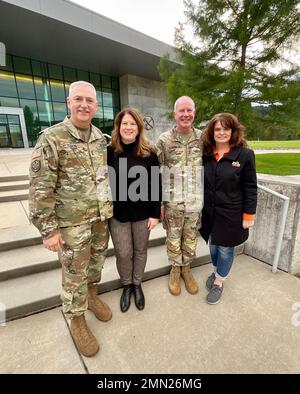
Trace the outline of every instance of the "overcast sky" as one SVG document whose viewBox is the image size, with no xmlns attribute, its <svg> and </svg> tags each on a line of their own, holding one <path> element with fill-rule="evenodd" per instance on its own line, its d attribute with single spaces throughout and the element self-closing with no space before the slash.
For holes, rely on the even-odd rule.
<svg viewBox="0 0 300 394">
<path fill-rule="evenodd" d="M 184 7 L 183 0 L 72 0 L 73 2 L 85 7 L 141 32 L 143 33 L 172 45 L 174 44 L 174 31 L 179 21 L 182 22 L 185 20 L 184 13 Z"/>
<path fill-rule="evenodd" d="M 71 0 L 71 1 L 112 19 L 127 26 L 171 45 L 174 45 L 174 37 L 175 29 L 179 22 L 185 22 L 184 7 L 183 0 Z M 300 65 L 300 52 L 299 48 L 295 49 L 290 52 L 286 52 L 286 57 L 292 59 Z M 186 38 L 196 44 L 199 42 L 194 42 L 191 28 L 185 24 L 185 30 Z M 277 64 L 275 69 L 281 66 Z"/>
</svg>

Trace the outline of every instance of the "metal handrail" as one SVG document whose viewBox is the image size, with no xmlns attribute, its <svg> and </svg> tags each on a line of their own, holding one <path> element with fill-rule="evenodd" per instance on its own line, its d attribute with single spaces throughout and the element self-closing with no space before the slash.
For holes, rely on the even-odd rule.
<svg viewBox="0 0 300 394">
<path fill-rule="evenodd" d="M 111 139 L 111 135 L 107 134 L 108 133 L 103 133 L 103 134 L 108 140 L 109 142 Z"/>
<path fill-rule="evenodd" d="M 282 245 L 284 231 L 286 223 L 289 204 L 289 197 L 285 196 L 266 187 L 258 184 L 257 186 L 264 191 L 265 191 L 276 196 L 284 201 L 281 211 L 280 219 L 279 223 L 280 225 L 276 244 L 275 253 L 273 259 L 272 268 L 272 272 L 276 272 L 278 267 L 278 263 Z"/>
</svg>

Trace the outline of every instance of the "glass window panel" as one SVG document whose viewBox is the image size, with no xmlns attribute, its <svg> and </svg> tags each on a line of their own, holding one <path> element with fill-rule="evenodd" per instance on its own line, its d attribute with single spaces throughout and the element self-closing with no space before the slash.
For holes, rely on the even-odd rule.
<svg viewBox="0 0 300 394">
<path fill-rule="evenodd" d="M 114 119 L 113 108 L 108 108 L 104 107 L 103 110 L 104 108 L 104 117 L 105 121 L 106 119 L 108 120 L 112 120 Z"/>
<path fill-rule="evenodd" d="M 41 126 L 39 118 L 36 118 L 35 122 L 34 120 L 34 130 L 33 128 L 34 134 L 34 140 L 33 138 L 34 143 L 33 145 L 35 144 L 37 139 L 38 139 L 38 136 L 41 130 Z"/>
<path fill-rule="evenodd" d="M 100 75 L 95 73 L 90 73 L 90 83 L 93 84 L 96 89 L 99 89 L 101 87 L 100 82 Z"/>
<path fill-rule="evenodd" d="M 111 92 L 103 92 L 103 106 L 109 107 L 113 107 L 113 97 Z"/>
<path fill-rule="evenodd" d="M 98 109 L 96 114 L 95 117 L 102 118 L 103 118 L 103 108 L 102 106 L 98 106 Z"/>
<path fill-rule="evenodd" d="M 51 125 L 52 125 L 52 126 L 61 122 L 58 121 L 53 121 Z"/>
<path fill-rule="evenodd" d="M 111 88 L 111 77 L 102 75 L 101 77 L 102 83 L 102 88 Z"/>
<path fill-rule="evenodd" d="M 6 62 L 5 66 L 1 66 L 0 64 L 0 70 L 11 71 L 13 71 L 12 60 L 11 56 L 7 54 L 6 55 Z"/>
<path fill-rule="evenodd" d="M 105 127 L 110 126 L 112 130 L 114 124 L 113 121 L 114 120 L 108 120 L 104 119 L 104 125 Z"/>
<path fill-rule="evenodd" d="M 54 120 L 59 122 L 62 121 L 63 121 L 67 114 L 67 109 L 65 104 L 63 103 L 53 103 L 54 119 Z"/>
<path fill-rule="evenodd" d="M 20 105 L 23 109 L 27 132 L 28 137 L 31 144 L 32 145 L 34 144 L 37 138 L 38 133 L 40 130 L 40 126 L 38 114 L 36 101 L 34 100 L 27 100 L 21 99 L 20 101 Z"/>
<path fill-rule="evenodd" d="M 92 124 L 98 128 L 100 128 L 99 123 L 99 119 L 97 118 L 93 118 L 92 120 Z"/>
<path fill-rule="evenodd" d="M 33 75 L 45 77 L 47 78 L 48 76 L 47 64 L 38 61 L 32 60 L 32 63 Z"/>
<path fill-rule="evenodd" d="M 50 79 L 51 78 L 56 79 L 63 80 L 63 77 L 62 66 L 57 65 L 53 64 L 48 64 L 49 72 Z"/>
<path fill-rule="evenodd" d="M 36 94 L 36 96 L 38 100 L 42 100 L 51 101 L 50 88 L 49 82 L 47 79 L 43 78 L 34 77 L 34 83 Z"/>
<path fill-rule="evenodd" d="M 96 90 L 97 98 L 99 107 L 100 106 L 104 105 L 103 104 L 102 93 L 100 90 Z"/>
<path fill-rule="evenodd" d="M 9 127 L 11 141 L 12 147 L 24 147 L 23 139 L 22 137 L 22 133 L 20 125 L 12 124 L 10 124 Z"/>
<path fill-rule="evenodd" d="M 104 125 L 104 121 L 103 118 L 98 118 L 99 124 L 100 129 L 102 129 Z"/>
<path fill-rule="evenodd" d="M 78 80 L 89 82 L 89 73 L 86 71 L 81 70 L 77 70 Z"/>
<path fill-rule="evenodd" d="M 14 97 L 18 97 L 17 92 L 16 85 L 15 81 L 14 74 L 12 73 L 1 71 L 0 72 L 0 90 L 2 95 L 5 96 Z"/>
<path fill-rule="evenodd" d="M 6 147 L 10 147 L 11 146 L 10 135 L 8 128 L 9 127 L 5 124 L 6 125 L 0 125 L 0 148 Z"/>
<path fill-rule="evenodd" d="M 42 101 L 37 101 L 39 116 L 41 129 L 48 127 L 52 124 L 53 118 L 52 108 L 51 103 Z"/>
<path fill-rule="evenodd" d="M 13 56 L 13 61 L 15 73 L 16 72 L 30 74 L 32 74 L 31 66 L 30 61 L 29 59 L 20 57 Z"/>
<path fill-rule="evenodd" d="M 104 106 L 104 126 L 106 127 L 110 126 L 109 127 L 113 128 L 113 118 L 114 120 L 113 108 L 105 108 Z"/>
<path fill-rule="evenodd" d="M 115 91 L 115 89 L 112 93 L 113 97 L 113 106 L 117 107 L 121 107 L 120 106 L 119 91 Z"/>
<path fill-rule="evenodd" d="M 67 67 L 64 67 L 64 79 L 67 81 L 73 82 L 77 80 L 76 71 L 75 69 Z"/>
<path fill-rule="evenodd" d="M 17 115 L 7 115 L 7 119 L 9 124 L 13 124 L 20 125 L 20 123 L 19 116 Z"/>
<path fill-rule="evenodd" d="M 65 82 L 65 97 L 67 98 L 69 94 L 69 88 L 71 83 L 67 82 Z"/>
<path fill-rule="evenodd" d="M 114 77 L 112 77 L 112 88 L 118 90 L 119 90 L 119 79 Z"/>
<path fill-rule="evenodd" d="M 0 98 L 0 106 L 15 107 L 19 107 L 19 100 L 17 98 L 1 97 Z"/>
<path fill-rule="evenodd" d="M 7 116 L 2 114 L 0 116 L 0 122 L 1 124 L 5 123 L 6 125 L 7 121 Z"/>
<path fill-rule="evenodd" d="M 19 74 L 16 74 L 16 81 L 20 99 L 21 98 L 28 98 L 35 99 L 35 95 L 33 81 L 31 76 Z"/>
<path fill-rule="evenodd" d="M 30 140 L 28 140 L 29 146 L 29 147 L 33 147 L 35 146 L 39 136 L 38 133 L 39 135 L 39 131 L 36 136 L 35 135 L 33 140 L 28 139 Z"/>
<path fill-rule="evenodd" d="M 92 119 L 92 124 L 96 126 L 97 128 L 101 129 L 103 126 L 103 121 L 102 117 L 100 118 L 96 117 Z"/>
<path fill-rule="evenodd" d="M 111 135 L 112 129 L 113 131 L 113 126 L 111 125 L 107 125 L 105 124 L 101 129 L 102 132 L 107 134 Z"/>
<path fill-rule="evenodd" d="M 35 100 L 29 100 L 21 99 L 20 101 L 20 105 L 23 109 L 24 115 L 25 118 L 25 112 L 27 111 L 34 120 L 39 117 L 38 116 L 37 105 Z M 26 109 L 27 107 L 28 109 L 28 110 Z"/>
<path fill-rule="evenodd" d="M 120 107 L 114 107 L 113 109 L 114 115 L 114 119 L 118 113 L 119 111 L 120 113 Z"/>
<path fill-rule="evenodd" d="M 56 81 L 50 80 L 50 82 L 52 98 L 53 101 L 65 102 L 66 100 L 65 94 L 64 83 L 61 81 Z"/>
</svg>

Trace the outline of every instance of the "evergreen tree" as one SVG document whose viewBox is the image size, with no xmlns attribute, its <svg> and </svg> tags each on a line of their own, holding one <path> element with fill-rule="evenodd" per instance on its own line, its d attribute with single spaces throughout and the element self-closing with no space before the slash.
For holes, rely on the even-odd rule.
<svg viewBox="0 0 300 394">
<path fill-rule="evenodd" d="M 246 125 L 249 137 L 258 137 L 264 133 L 269 137 L 276 136 L 283 139 L 287 130 L 295 137 L 300 125 L 300 67 L 287 57 L 288 50 L 296 48 L 300 33 L 300 0 L 201 0 L 196 7 L 192 0 L 185 0 L 186 16 L 193 29 L 194 36 L 199 42 L 198 46 L 186 41 L 184 37 L 183 24 L 179 25 L 176 34 L 176 44 L 181 66 L 172 65 L 165 56 L 159 66 L 161 76 L 166 85 L 167 91 L 173 103 L 179 95 L 190 95 L 196 101 L 198 121 L 209 120 L 215 113 L 227 111 L 238 115 L 241 121 Z"/>
</svg>

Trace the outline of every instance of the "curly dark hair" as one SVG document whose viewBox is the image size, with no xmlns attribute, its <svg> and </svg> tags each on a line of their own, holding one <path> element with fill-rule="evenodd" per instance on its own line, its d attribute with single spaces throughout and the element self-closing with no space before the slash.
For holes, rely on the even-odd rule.
<svg viewBox="0 0 300 394">
<path fill-rule="evenodd" d="M 209 122 L 204 131 L 203 136 L 204 153 L 207 154 L 211 153 L 213 150 L 215 145 L 214 134 L 214 130 L 216 122 L 219 121 L 223 127 L 229 128 L 232 130 L 231 137 L 229 143 L 230 147 L 233 148 L 239 146 L 246 147 L 248 146 L 247 142 L 245 138 L 245 127 L 239 123 L 238 118 L 234 115 L 230 113 L 220 113 L 215 115 Z"/>
</svg>

